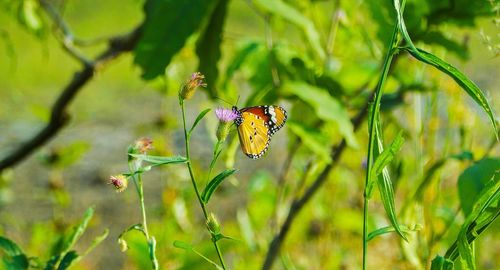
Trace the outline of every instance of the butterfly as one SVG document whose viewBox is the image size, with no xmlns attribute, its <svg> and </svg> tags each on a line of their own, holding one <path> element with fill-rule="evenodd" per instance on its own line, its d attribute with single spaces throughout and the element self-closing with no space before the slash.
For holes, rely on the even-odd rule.
<svg viewBox="0 0 500 270">
<path fill-rule="evenodd" d="M 287 118 L 287 113 L 283 107 L 271 105 L 264 105 L 260 106 L 249 107 L 238 110 L 235 106 L 231 109 L 238 115 L 234 121 L 237 127 L 241 149 L 249 158 L 256 159 L 262 157 L 268 148 L 271 136 L 284 126 Z"/>
</svg>

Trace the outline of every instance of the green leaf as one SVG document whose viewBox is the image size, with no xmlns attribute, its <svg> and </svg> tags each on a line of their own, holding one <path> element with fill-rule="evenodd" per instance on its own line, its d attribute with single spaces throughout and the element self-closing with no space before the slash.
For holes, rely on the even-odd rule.
<svg viewBox="0 0 500 270">
<path fill-rule="evenodd" d="M 80 256 L 76 253 L 77 252 L 73 250 L 69 252 L 65 254 L 65 255 L 62 259 L 57 269 L 60 270 L 64 270 L 69 268 L 73 262 L 75 262 L 79 257 Z"/>
<path fill-rule="evenodd" d="M 431 268 L 431 270 L 453 270 L 454 268 L 454 262 L 441 256 L 437 255 L 432 261 Z"/>
<path fill-rule="evenodd" d="M 87 227 L 88 223 L 92 217 L 94 213 L 94 209 L 93 207 L 89 207 L 86 211 L 83 218 L 79 224 L 75 227 L 70 235 L 64 240 L 61 253 L 64 254 L 69 251 L 78 240 L 83 234 L 85 231 Z"/>
<path fill-rule="evenodd" d="M 500 167 L 500 158 L 487 158 L 480 161 L 468 168 L 459 176 L 458 181 L 458 191 L 462 210 L 465 216 L 467 216 L 472 212 L 472 208 L 482 190 L 495 173 Z"/>
<path fill-rule="evenodd" d="M 460 254 L 460 258 L 462 265 L 469 269 L 476 270 L 475 263 L 474 252 L 472 246 L 473 241 L 492 224 L 500 214 L 500 173 L 498 170 L 491 179 L 485 186 L 480 193 L 471 213 L 467 216 L 465 221 L 460 230 L 457 240 L 458 250 Z"/>
<path fill-rule="evenodd" d="M 173 243 L 174 247 L 189 251 L 191 251 L 193 248 L 191 244 L 178 240 L 175 240 Z"/>
<path fill-rule="evenodd" d="M 19 247 L 19 246 L 9 239 L 4 237 L 0 236 L 0 250 L 2 250 L 5 255 L 2 259 L 3 263 L 8 269 L 17 270 L 21 270 L 28 269 L 29 265 L 29 262 L 27 257 Z"/>
<path fill-rule="evenodd" d="M 493 127 L 495 134 L 498 140 L 498 130 L 497 125 L 494 114 L 487 99 L 480 88 L 472 81 L 461 72 L 453 66 L 441 59 L 437 57 L 432 54 L 420 49 L 416 50 L 418 51 L 408 50 L 412 55 L 419 60 L 435 67 L 448 75 L 457 82 L 478 105 L 482 107 L 489 117 Z"/>
<path fill-rule="evenodd" d="M 200 112 L 193 124 L 188 133 L 189 134 L 191 134 L 192 133 L 194 129 L 198 124 L 205 116 L 211 109 L 205 109 L 204 111 Z"/>
<path fill-rule="evenodd" d="M 396 231 L 394 227 L 390 226 L 387 226 L 382 228 L 376 229 L 376 230 L 369 233 L 367 237 L 367 241 L 369 241 L 378 236 L 381 235 Z M 415 226 L 412 228 L 409 227 L 404 225 L 400 225 L 401 231 L 407 234 L 413 231 L 419 231 L 421 230 L 421 226 Z"/>
<path fill-rule="evenodd" d="M 322 159 L 328 163 L 330 163 L 331 159 L 328 140 L 322 133 L 318 132 L 318 130 L 310 128 L 298 122 L 292 121 L 288 121 L 287 125 L 289 130 L 294 133 L 298 137 L 299 137 L 306 147 L 308 148 Z"/>
<path fill-rule="evenodd" d="M 375 181 L 375 178 L 378 177 L 385 167 L 390 164 L 390 163 L 400 149 L 404 141 L 403 135 L 402 137 L 403 132 L 404 131 L 400 130 L 393 141 L 389 147 L 389 148 L 385 149 L 376 159 L 371 169 L 372 171 L 371 176 L 374 178 L 370 181 Z"/>
<path fill-rule="evenodd" d="M 382 174 L 377 178 L 377 184 L 385 211 L 392 225 L 397 233 L 406 241 L 408 241 L 401 228 L 398 222 L 396 214 L 395 205 L 394 192 L 388 169 L 384 166 L 382 169 Z M 374 154 L 374 159 L 379 154 L 384 153 L 383 149 L 382 134 L 380 123 L 379 114 L 374 118 L 376 127 L 375 130 L 375 138 L 377 146 L 376 149 L 378 150 Z M 391 145 L 392 148 L 393 144 L 395 148 L 399 148 L 398 144 L 401 142 L 402 143 L 401 133 L 400 132 Z"/>
<path fill-rule="evenodd" d="M 437 31 L 429 31 L 424 34 L 420 39 L 424 42 L 428 44 L 435 44 L 439 45 L 448 51 L 453 53 L 457 56 L 464 60 L 468 60 L 470 56 L 465 44 L 458 42 L 447 37 L 441 32 Z"/>
<path fill-rule="evenodd" d="M 219 266 L 219 265 L 208 258 L 194 249 L 192 245 L 183 241 L 175 240 L 173 243 L 174 247 L 176 247 L 184 250 L 193 252 L 205 260 L 210 263 L 214 266 L 219 270 L 222 270 L 223 268 Z"/>
<path fill-rule="evenodd" d="M 14 256 L 23 254 L 23 252 L 18 245 L 9 239 L 4 237 L 0 236 L 0 249 L 8 256 Z"/>
<path fill-rule="evenodd" d="M 209 200 L 211 196 L 216 189 L 222 182 L 225 179 L 231 175 L 237 170 L 233 169 L 227 169 L 222 172 L 213 178 L 207 185 L 201 195 L 201 197 L 204 203 L 208 203 Z"/>
<path fill-rule="evenodd" d="M 186 163 L 187 159 L 186 158 L 181 156 L 169 157 L 159 156 L 155 156 L 140 154 L 129 154 L 129 156 L 148 162 L 153 164 L 153 166 L 157 166 L 167 164 Z"/>
<path fill-rule="evenodd" d="M 215 98 L 217 95 L 216 86 L 216 82 L 218 78 L 219 72 L 217 64 L 221 56 L 221 47 L 224 22 L 226 17 L 229 0 L 219 0 L 204 31 L 198 40 L 196 47 L 196 53 L 199 59 L 199 64 L 198 71 L 205 75 L 205 79 L 207 84 L 206 88 L 211 98 Z"/>
<path fill-rule="evenodd" d="M 222 90 L 227 90 L 227 86 L 229 82 L 233 76 L 236 71 L 239 70 L 247 58 L 251 56 L 259 47 L 263 47 L 261 43 L 253 41 L 247 42 L 241 45 L 241 47 L 237 50 L 233 59 L 229 63 L 228 67 L 227 67 L 224 81 L 222 85 Z"/>
<path fill-rule="evenodd" d="M 158 261 L 156 257 L 156 241 L 154 236 L 152 236 L 149 241 L 148 239 L 148 244 L 149 256 L 152 264 L 152 268 L 155 269 L 159 269 L 159 265 Z"/>
<path fill-rule="evenodd" d="M 282 87 L 285 91 L 289 91 L 307 103 L 313 108 L 314 108 L 319 118 L 326 121 L 335 122 L 338 126 L 339 131 L 346 140 L 347 144 L 352 147 L 357 147 L 358 144 L 354 134 L 353 126 L 346 109 L 340 102 L 329 94 L 327 90 L 320 88 L 301 82 L 291 82 L 289 81 L 284 83 Z"/>
<path fill-rule="evenodd" d="M 395 0 L 393 1 L 397 14 L 398 23 L 400 31 L 408 46 L 402 49 L 407 50 L 410 54 L 418 60 L 433 66 L 448 75 L 458 83 L 476 103 L 482 107 L 489 117 L 493 127 L 497 140 L 499 140 L 499 133 L 494 114 L 485 96 L 480 88 L 472 81 L 455 67 L 434 55 L 421 49 L 417 49 L 414 45 L 407 31 L 403 17 L 403 9 L 400 5 L 399 0 Z"/>
<path fill-rule="evenodd" d="M 147 0 L 145 4 L 145 20 L 141 37 L 135 49 L 135 63 L 139 65 L 143 72 L 142 77 L 147 80 L 153 79 L 160 75 L 164 74 L 165 69 L 170 62 L 172 58 L 184 45 L 188 37 L 198 30 L 204 19 L 210 12 L 217 0 L 186 0 L 182 1 L 172 0 Z"/>
<path fill-rule="evenodd" d="M 321 39 L 319 33 L 316 28 L 314 24 L 310 19 L 303 15 L 303 13 L 287 3 L 281 0 L 276 0 L 272 1 L 266 0 L 256 0 L 252 2 L 258 7 L 272 14 L 279 16 L 300 28 L 304 33 L 310 44 L 313 50 L 316 54 L 321 60 L 325 59 L 325 53 L 322 47 L 321 43 Z"/>
</svg>

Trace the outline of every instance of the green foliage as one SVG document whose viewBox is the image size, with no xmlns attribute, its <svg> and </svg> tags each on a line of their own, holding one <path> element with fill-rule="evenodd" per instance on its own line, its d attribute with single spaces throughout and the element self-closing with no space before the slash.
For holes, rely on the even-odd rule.
<svg viewBox="0 0 500 270">
<path fill-rule="evenodd" d="M 0 237 L 0 250 L 5 254 L 2 258 L 2 262 L 5 268 L 14 270 L 21 269 L 28 269 L 29 262 L 27 257 L 19 247 L 12 241 L 4 237 Z"/>
<path fill-rule="evenodd" d="M 500 165 L 500 158 L 487 158 L 480 161 L 463 171 L 463 173 L 459 176 L 458 181 L 458 193 L 459 195 L 461 208 L 465 216 L 470 215 L 477 200 L 479 195 L 484 188 L 492 178 L 493 176 L 497 176 Z"/>
<path fill-rule="evenodd" d="M 198 71 L 205 75 L 208 92 L 211 98 L 215 98 L 217 92 L 216 88 L 219 75 L 219 69 L 217 65 L 221 57 L 221 45 L 223 37 L 223 31 L 224 23 L 226 19 L 227 9 L 230 0 L 219 0 L 214 9 L 211 15 L 208 23 L 198 40 L 196 46 L 196 51 L 199 61 Z"/>
<path fill-rule="evenodd" d="M 222 181 L 236 172 L 236 170 L 234 169 L 227 169 L 220 173 L 211 180 L 207 185 L 203 191 L 201 195 L 201 198 L 204 203 L 208 203 L 213 193 L 222 182 Z"/>
<path fill-rule="evenodd" d="M 218 1 L 212 0 L 213 1 L 192 0 L 184 1 L 166 0 L 147 0 L 144 7 L 146 19 L 142 31 L 142 35 L 138 45 L 135 48 L 135 63 L 139 65 L 143 72 L 142 77 L 147 80 L 151 80 L 162 74 L 174 55 L 183 47 L 188 37 L 198 30 L 204 19 L 208 15 Z"/>
</svg>

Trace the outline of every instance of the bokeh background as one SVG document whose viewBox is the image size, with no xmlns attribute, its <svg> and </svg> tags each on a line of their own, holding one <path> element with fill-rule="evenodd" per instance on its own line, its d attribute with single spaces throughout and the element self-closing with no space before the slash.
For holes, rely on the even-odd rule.
<svg viewBox="0 0 500 270">
<path fill-rule="evenodd" d="M 294 196 L 308 186 L 328 162 L 324 152 L 346 135 L 334 121 L 325 121 L 303 95 L 283 87 L 287 81 L 301 81 L 319 88 L 339 102 L 350 117 L 359 112 L 376 84 L 394 16 L 390 3 L 374 3 L 363 1 L 283 1 L 308 20 L 303 25 L 254 1 L 228 1 L 220 49 L 219 78 L 208 78 L 212 94 L 200 89 L 187 104 L 188 121 L 192 122 L 204 108 L 229 107 L 239 99 L 238 105 L 280 104 L 289 111 L 291 125 L 274 135 L 269 152 L 264 158 L 255 161 L 244 157 L 234 140 L 230 140 L 217 169 L 233 165 L 239 172 L 221 186 L 208 206 L 219 217 L 224 233 L 239 240 L 223 241 L 221 245 L 230 269 L 259 269 L 276 228 L 274 217 L 281 223 Z M 108 238 L 77 264 L 74 269 L 149 269 L 148 248 L 138 232 L 128 235 L 129 251 L 121 253 L 116 239 L 123 230 L 141 220 L 137 194 L 131 189 L 118 194 L 107 184 L 109 175 L 127 172 L 127 147 L 140 137 L 153 138 L 155 155 L 185 154 L 181 118 L 177 95 L 180 85 L 199 67 L 196 47 L 213 46 L 209 43 L 199 45 L 199 32 L 195 31 L 176 53 L 163 74 L 147 80 L 142 77 L 143 69 L 134 63 L 135 53 L 126 53 L 105 65 L 79 93 L 68 109 L 72 120 L 51 141 L 11 168 L 3 171 L 0 180 L 0 234 L 16 242 L 26 253 L 46 260 L 50 249 L 62 234 L 78 221 L 89 206 L 95 206 L 95 216 L 76 248 L 81 252 L 107 227 L 110 232 Z M 397 210 L 408 204 L 411 209 L 399 218 L 407 225 L 420 224 L 424 228 L 412 235 L 410 245 L 404 245 L 394 233 L 371 240 L 368 260 L 372 269 L 426 269 L 435 255 L 444 253 L 454 240 L 463 218 L 457 193 L 457 179 L 463 170 L 484 157 L 498 157 L 499 148 L 486 115 L 453 80 L 431 67 L 424 65 L 402 52 L 398 57 L 387 83 L 382 118 L 385 132 L 390 139 L 400 128 L 405 131 L 406 143 L 391 168 L 395 184 Z M 35 29 L 23 20 L 23 9 L 14 1 L 2 0 L 0 17 L 0 159 L 6 156 L 47 124 L 53 102 L 81 65 L 67 53 L 54 33 L 56 26 L 35 1 L 19 1 L 34 6 L 43 27 Z M 357 143 L 346 150 L 324 185 L 299 215 L 290 232 L 275 269 L 361 269 L 362 206 L 367 136 L 366 120 L 353 136 Z M 459 6 L 452 9 L 436 6 L 427 1 L 408 1 L 406 12 L 410 35 L 423 47 L 456 66 L 483 89 L 496 112 L 498 108 L 500 78 L 498 1 L 479 1 L 482 9 Z M 145 175 L 146 204 L 152 233 L 158 240 L 158 256 L 163 269 L 210 269 L 207 263 L 194 254 L 172 247 L 173 240 L 187 241 L 212 259 L 216 259 L 185 167 L 176 165 L 151 171 Z M 144 20 L 144 1 L 132 0 L 51 1 L 80 40 L 94 40 L 128 32 Z M 216 116 L 211 111 L 192 137 L 192 154 L 199 179 L 206 175 L 215 139 Z M 494 226 L 477 241 L 478 269 L 496 269 L 500 255 L 499 226 Z M 440 167 L 418 202 L 409 199 L 432 165 L 444 158 L 465 152 L 470 153 L 471 159 L 453 159 Z M 389 225 L 376 194 L 371 203 L 371 229 Z M 96 45 L 78 47 L 84 54 L 93 57 L 108 45 L 98 41 Z M 320 57 L 307 27 L 313 27 L 318 35 Z M 208 15 L 198 28 L 203 31 Z M 173 32 L 166 42 L 177 38 Z M 289 167 L 285 165 L 291 155 L 292 161 Z"/>
</svg>

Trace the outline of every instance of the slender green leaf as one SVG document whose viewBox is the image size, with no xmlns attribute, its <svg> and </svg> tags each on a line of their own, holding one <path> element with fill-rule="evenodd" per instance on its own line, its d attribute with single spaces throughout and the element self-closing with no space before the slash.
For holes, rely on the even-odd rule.
<svg viewBox="0 0 500 270">
<path fill-rule="evenodd" d="M 346 140 L 347 144 L 353 147 L 357 147 L 358 144 L 354 134 L 353 126 L 346 109 L 339 101 L 330 95 L 327 90 L 302 82 L 286 82 L 282 87 L 284 90 L 289 91 L 307 103 L 313 108 L 314 108 L 319 118 L 326 121 L 335 122 L 338 126 L 339 131 Z"/>
<path fill-rule="evenodd" d="M 264 10 L 269 13 L 277 15 L 299 27 L 304 33 L 316 55 L 322 60 L 325 59 L 325 53 L 322 47 L 320 35 L 316 28 L 314 24 L 310 19 L 303 15 L 303 13 L 295 8 L 289 4 L 281 0 L 275 0 L 271 1 L 267 0 L 256 0 L 252 2 L 258 7 Z"/>
<path fill-rule="evenodd" d="M 460 200 L 460 204 L 465 216 L 467 216 L 472 212 L 472 208 L 476 201 L 479 194 L 495 173 L 500 167 L 500 158 L 487 158 L 480 161 L 468 168 L 459 176 L 458 181 L 458 191 Z"/>
<path fill-rule="evenodd" d="M 225 179 L 231 175 L 237 170 L 234 169 L 227 169 L 222 172 L 213 178 L 207 185 L 201 195 L 203 202 L 208 203 L 209 200 L 213 193 L 216 189 L 222 182 Z"/>
<path fill-rule="evenodd" d="M 64 270 L 69 268 L 72 264 L 74 262 L 79 258 L 79 255 L 73 250 L 72 250 L 65 254 L 60 263 L 57 269 L 60 270 Z"/>
<path fill-rule="evenodd" d="M 175 240 L 173 244 L 175 248 L 176 247 L 187 251 L 191 251 L 193 252 L 205 260 L 210 263 L 214 266 L 219 270 L 222 270 L 222 267 L 221 267 L 216 263 L 211 260 L 202 254 L 195 250 L 191 244 L 182 241 L 176 240 Z"/>
<path fill-rule="evenodd" d="M 465 221 L 460 230 L 457 240 L 457 244 L 461 262 L 467 269 L 476 270 L 474 254 L 471 244 L 474 240 L 491 225 L 500 214 L 500 172 L 497 171 L 491 179 L 485 186 L 480 193 L 471 213 L 467 216 Z"/>
<path fill-rule="evenodd" d="M 159 156 L 155 156 L 140 154 L 129 154 L 129 156 L 148 162 L 153 164 L 153 166 L 157 166 L 167 164 L 186 163 L 187 159 L 186 158 L 181 156 L 169 157 Z"/>
<path fill-rule="evenodd" d="M 158 261 L 156 257 L 156 240 L 154 236 L 152 236 L 148 242 L 148 247 L 150 260 L 151 260 L 153 270 L 154 269 L 159 269 L 159 265 Z"/>
<path fill-rule="evenodd" d="M 392 226 L 387 226 L 382 228 L 376 229 L 376 230 L 369 233 L 367 237 L 367 241 L 369 241 L 378 236 L 392 232 L 394 232 L 396 231 L 394 227 Z M 415 226 L 411 228 L 407 226 L 403 225 L 400 225 L 401 230 L 406 234 L 407 234 L 413 231 L 419 231 L 423 228 L 419 225 Z"/>
<path fill-rule="evenodd" d="M 218 0 L 186 0 L 182 1 L 172 0 L 147 0 L 145 4 L 145 20 L 141 37 L 134 51 L 135 55 L 135 63 L 139 65 L 143 71 L 142 78 L 149 80 L 163 74 L 166 67 L 170 62 L 172 58 L 184 45 L 189 36 L 198 30 L 204 19 L 211 11 Z"/>
<path fill-rule="evenodd" d="M 207 86 L 206 88 L 211 98 L 215 98 L 217 96 L 216 87 L 217 87 L 216 82 L 218 78 L 219 72 L 217 64 L 221 56 L 221 48 L 223 29 L 227 11 L 229 0 L 219 0 L 214 10 L 211 15 L 210 20 L 204 31 L 201 35 L 196 45 L 196 50 L 199 60 L 199 64 L 198 71 L 205 75 Z"/>
<path fill-rule="evenodd" d="M 174 247 L 182 249 L 189 251 L 191 251 L 193 248 L 191 244 L 178 240 L 175 240 L 173 243 Z"/>
<path fill-rule="evenodd" d="M 482 107 L 487 114 L 492 124 L 495 134 L 498 140 L 498 133 L 499 133 L 496 122 L 494 113 L 487 99 L 480 88 L 471 80 L 456 68 L 443 60 L 437 57 L 432 54 L 420 49 L 416 50 L 418 51 L 408 50 L 412 55 L 419 60 L 435 67 L 448 75 L 457 82 L 478 105 Z"/>
<path fill-rule="evenodd" d="M 72 232 L 64 241 L 62 246 L 62 250 L 61 254 L 64 254 L 68 252 L 83 234 L 85 231 L 87 227 L 88 223 L 92 217 L 94 213 L 94 209 L 93 207 L 89 207 L 86 211 L 83 218 L 79 224 L 74 228 Z"/>
<path fill-rule="evenodd" d="M 404 141 L 404 139 L 402 135 L 404 131 L 400 130 L 391 144 L 391 145 L 380 154 L 375 161 L 371 169 L 373 171 L 372 172 L 371 176 L 373 177 L 372 181 L 374 181 L 376 177 L 378 177 L 385 167 L 390 164 L 390 163 L 400 149 Z"/>
<path fill-rule="evenodd" d="M 188 133 L 189 134 L 191 134 L 192 133 L 194 129 L 198 124 L 206 115 L 211 109 L 206 109 L 199 113 L 199 114 L 193 124 Z"/>
<path fill-rule="evenodd" d="M 91 244 L 86 250 L 83 254 L 83 256 L 85 256 L 89 253 L 96 247 L 106 239 L 109 234 L 109 229 L 105 229 L 103 233 L 95 238 L 93 240 Z"/>
<path fill-rule="evenodd" d="M 454 262 L 441 256 L 437 255 L 432 261 L 431 268 L 431 270 L 453 270 L 454 268 Z"/>
<path fill-rule="evenodd" d="M 120 239 L 127 233 L 133 230 L 136 230 L 140 232 L 145 236 L 146 236 L 145 229 L 144 231 L 144 227 L 141 223 L 137 223 L 137 224 L 132 225 L 127 228 L 126 230 L 122 231 L 118 237 L 118 239 Z"/>
<path fill-rule="evenodd" d="M 394 192 L 391 179 L 387 167 L 383 167 L 382 174 L 377 178 L 377 184 L 385 211 L 392 225 L 397 233 L 406 241 L 409 241 L 404 234 L 397 219 L 395 205 Z M 372 124 L 376 125 L 375 132 L 375 137 L 378 148 L 375 148 L 378 150 L 374 154 L 374 158 L 378 156 L 376 154 L 380 154 L 384 152 L 383 147 L 382 137 L 382 133 L 380 125 L 380 116 L 377 112 L 377 117 L 375 117 L 375 122 Z M 400 148 L 396 145 L 398 144 L 398 135 L 395 140 L 395 148 Z"/>
<path fill-rule="evenodd" d="M 421 49 L 417 49 L 414 45 L 407 31 L 403 17 L 404 6 L 401 6 L 399 0 L 394 0 L 394 6 L 396 10 L 399 28 L 402 35 L 408 45 L 405 49 L 414 57 L 420 61 L 433 66 L 448 75 L 457 82 L 478 105 L 482 107 L 487 114 L 492 124 L 497 140 L 499 139 L 499 132 L 496 121 L 495 116 L 491 107 L 481 89 L 471 80 L 456 68 L 443 60 L 432 54 Z"/>
<path fill-rule="evenodd" d="M 300 138 L 304 145 L 308 148 L 314 153 L 316 154 L 322 159 L 328 163 L 332 162 L 331 161 L 330 151 L 328 146 L 329 144 L 328 139 L 322 134 L 316 130 L 305 126 L 300 123 L 293 121 L 288 121 L 287 125 L 290 131 Z"/>
</svg>

